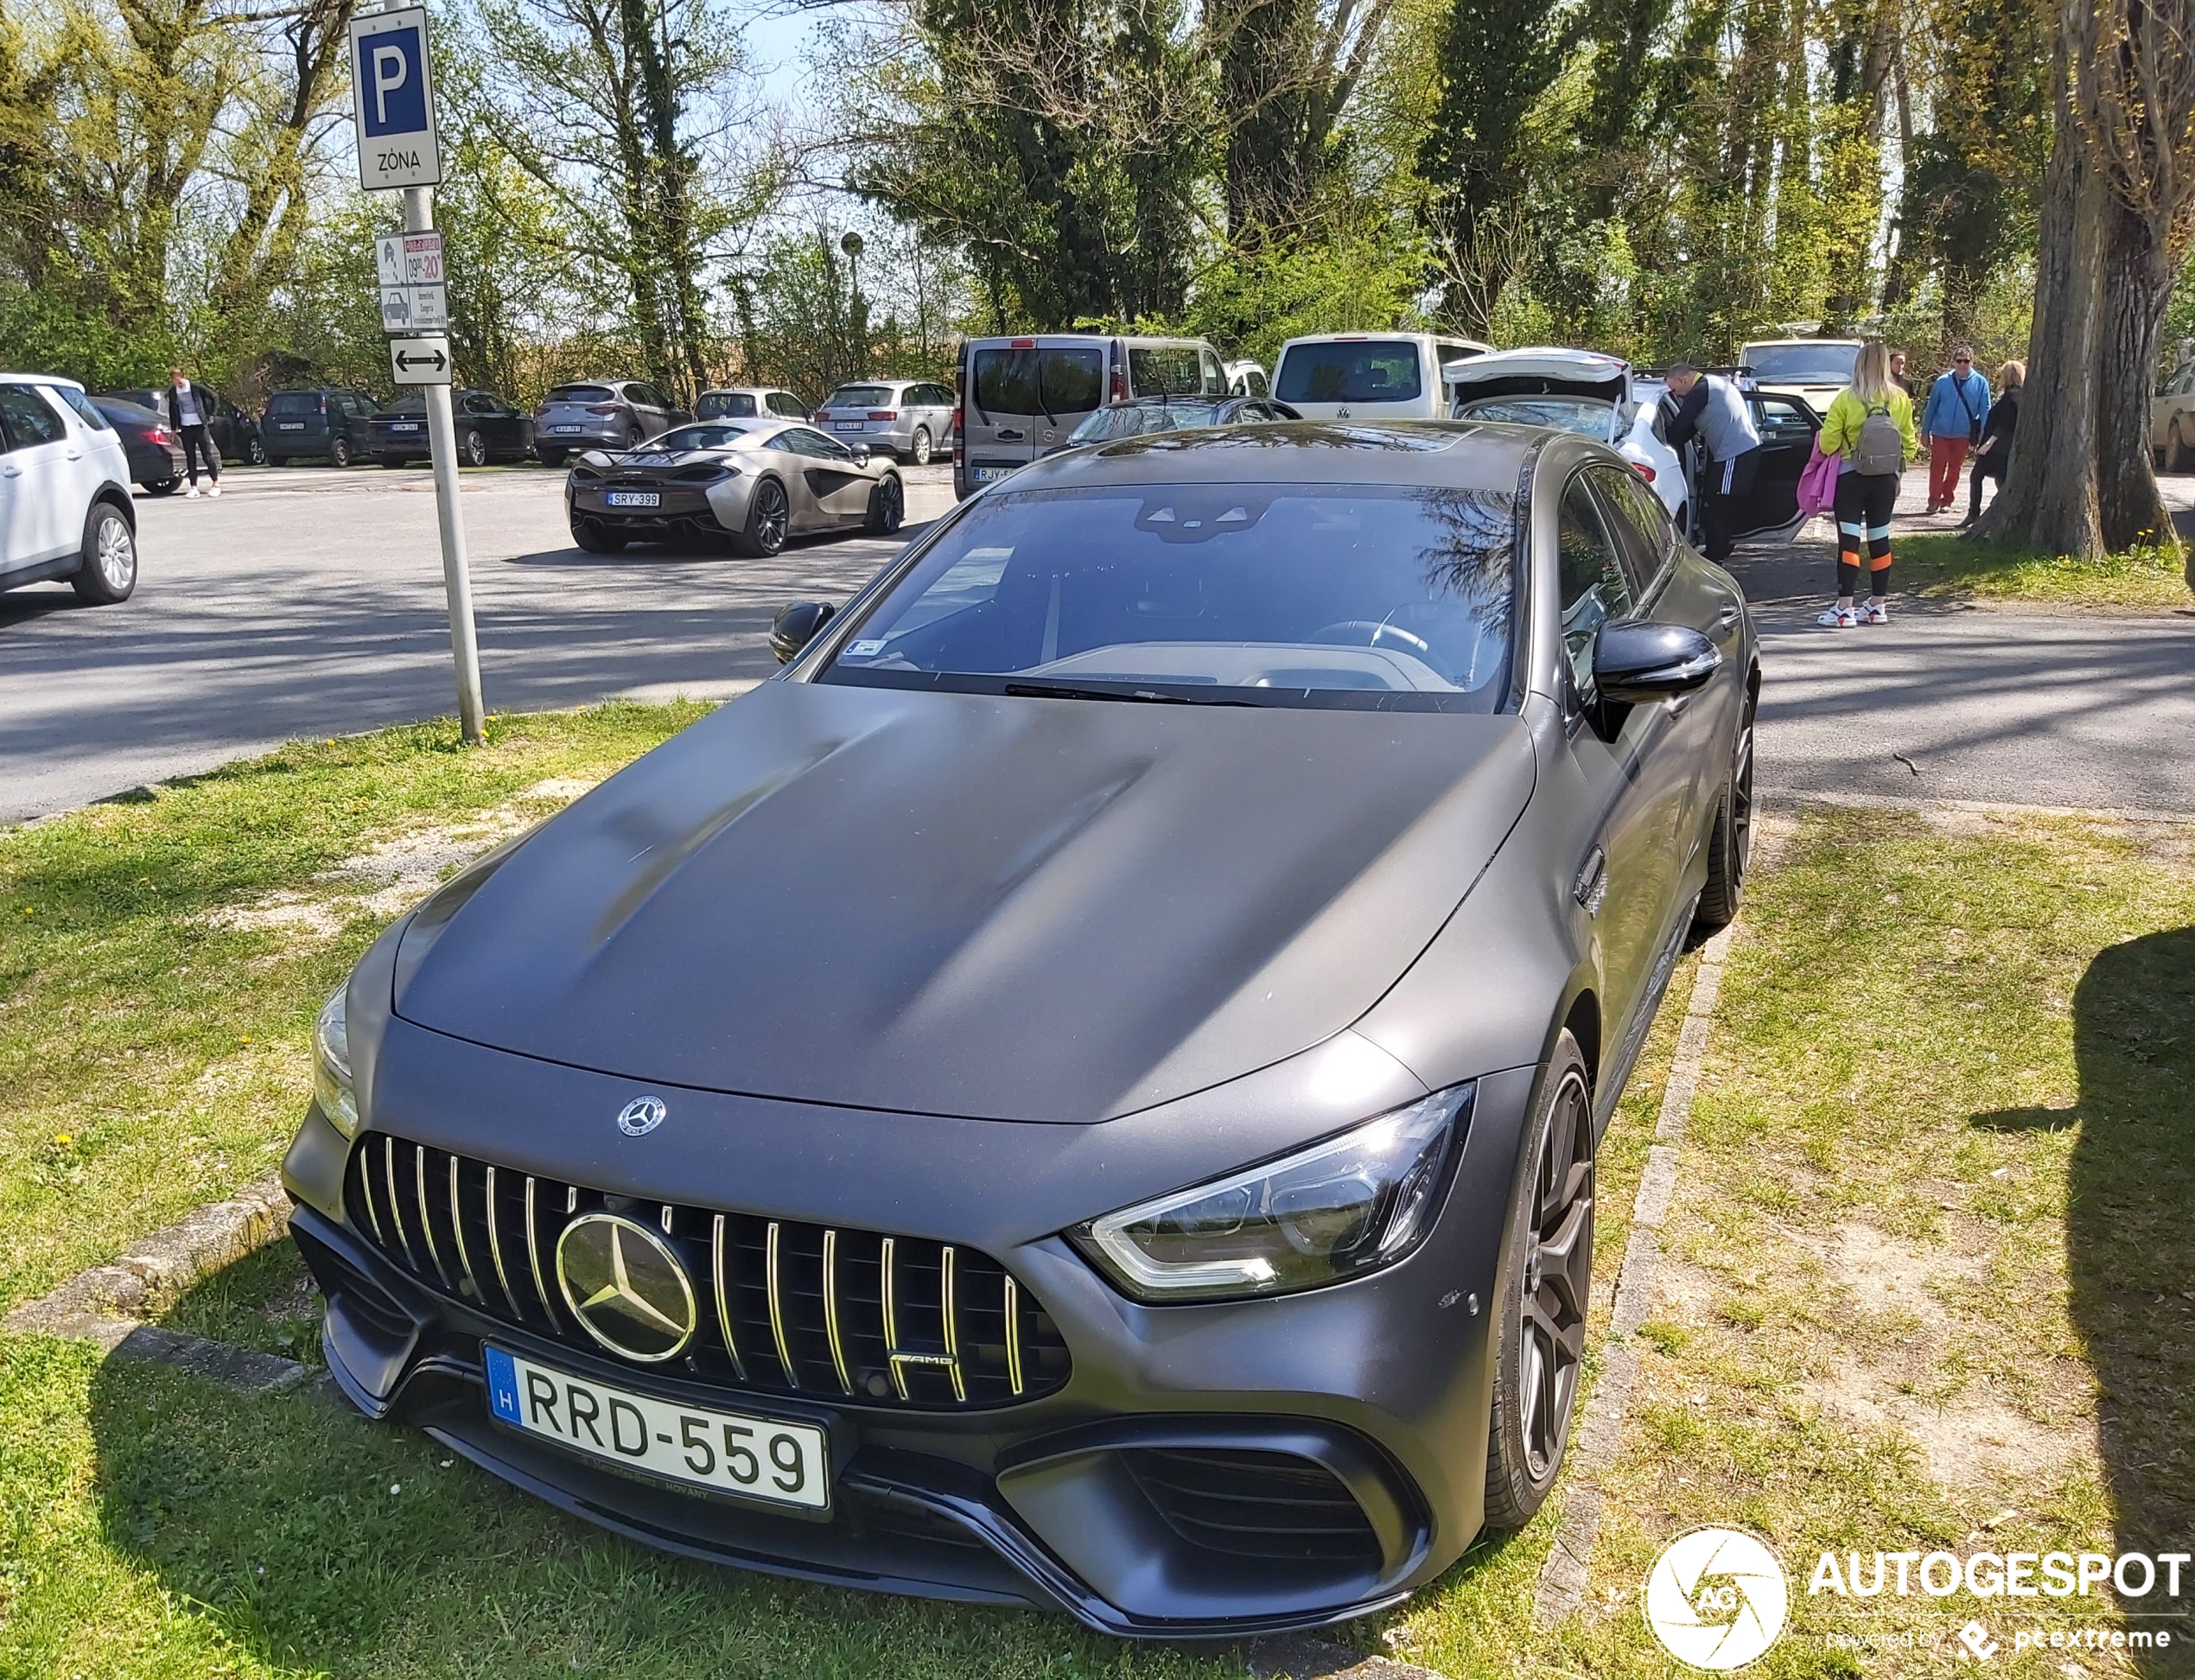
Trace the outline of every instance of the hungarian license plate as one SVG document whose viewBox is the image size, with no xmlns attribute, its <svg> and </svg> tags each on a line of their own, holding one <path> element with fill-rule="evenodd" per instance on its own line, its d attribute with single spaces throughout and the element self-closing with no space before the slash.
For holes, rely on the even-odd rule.
<svg viewBox="0 0 2195 1680">
<path fill-rule="evenodd" d="M 827 1445 L 824 1431 L 811 1425 L 676 1404 L 550 1368 L 489 1345 L 484 1350 L 490 1411 L 503 1422 L 579 1453 L 675 1481 L 780 1505 L 825 1511 L 830 1504 Z"/>
<path fill-rule="evenodd" d="M 613 507 L 657 508 L 662 504 L 660 492 L 610 491 L 606 495 L 607 505 Z"/>
<path fill-rule="evenodd" d="M 839 432 L 858 432 L 862 430 L 865 423 L 859 421 L 836 421 L 833 428 Z"/>
<path fill-rule="evenodd" d="M 418 423 L 392 423 L 389 429 L 391 432 L 415 433 L 421 430 Z"/>
<path fill-rule="evenodd" d="M 978 484 L 996 481 L 1008 475 L 1016 468 L 1010 467 L 977 467 L 971 469 L 972 480 Z"/>
<path fill-rule="evenodd" d="M 548 428 L 552 433 L 562 434 L 576 434 L 582 431 L 584 428 L 578 424 L 556 424 Z"/>
<path fill-rule="evenodd" d="M 304 422 L 280 422 L 277 423 L 277 430 L 287 431 L 304 430 Z"/>
</svg>

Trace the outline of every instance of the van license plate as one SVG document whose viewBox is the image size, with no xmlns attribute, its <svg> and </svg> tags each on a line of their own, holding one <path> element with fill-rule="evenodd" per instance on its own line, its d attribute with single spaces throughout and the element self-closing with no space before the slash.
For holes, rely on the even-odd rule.
<svg viewBox="0 0 2195 1680">
<path fill-rule="evenodd" d="M 287 431 L 301 430 L 304 429 L 305 423 L 300 422 L 277 422 L 277 430 Z"/>
<path fill-rule="evenodd" d="M 673 1403 L 538 1364 L 490 1345 L 484 1349 L 489 1410 L 501 1422 L 578 1453 L 688 1485 L 822 1512 L 830 1503 L 826 1437 L 823 1430 L 811 1425 Z"/>
<path fill-rule="evenodd" d="M 995 481 L 1008 475 L 1015 469 L 1010 467 L 976 467 L 971 471 L 972 481 L 979 484 Z"/>
</svg>

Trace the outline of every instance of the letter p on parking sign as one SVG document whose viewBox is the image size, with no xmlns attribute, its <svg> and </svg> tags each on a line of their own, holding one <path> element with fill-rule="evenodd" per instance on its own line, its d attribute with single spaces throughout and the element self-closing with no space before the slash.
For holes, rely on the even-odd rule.
<svg viewBox="0 0 2195 1680">
<path fill-rule="evenodd" d="M 422 6 L 359 14 L 349 25 L 355 136 L 360 184 L 371 191 L 439 184 L 442 179 L 434 109 L 427 13 Z"/>
</svg>

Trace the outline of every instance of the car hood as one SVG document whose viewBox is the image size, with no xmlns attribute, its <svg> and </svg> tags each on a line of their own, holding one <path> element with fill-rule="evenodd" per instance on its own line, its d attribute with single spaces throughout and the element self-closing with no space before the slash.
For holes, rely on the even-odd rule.
<svg viewBox="0 0 2195 1680">
<path fill-rule="evenodd" d="M 1130 1112 L 1237 1077 L 1320 1042 L 1362 1015 L 1416 959 L 1498 848 L 1533 786 L 1534 755 L 1518 718 L 1149 704 L 946 694 L 773 681 L 665 745 L 428 901 L 398 948 L 395 1009 L 414 1024 L 501 1049 L 660 1084 L 849 1106 L 961 1117 L 1091 1123 Z"/>
</svg>

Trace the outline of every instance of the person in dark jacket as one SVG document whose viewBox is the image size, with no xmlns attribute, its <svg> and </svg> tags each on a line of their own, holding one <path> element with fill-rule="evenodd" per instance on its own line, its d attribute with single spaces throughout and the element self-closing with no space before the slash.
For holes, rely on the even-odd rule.
<svg viewBox="0 0 2195 1680">
<path fill-rule="evenodd" d="M 1985 477 L 1995 480 L 2001 492 L 2018 419 L 2020 391 L 2024 381 L 2024 363 L 2015 360 L 2005 362 L 1997 373 L 1997 394 L 1989 409 L 1969 478 L 1969 510 L 1960 528 L 1963 529 L 1976 524 L 1982 506 L 1982 483 Z"/>
<path fill-rule="evenodd" d="M 1719 375 L 1703 374 L 1688 364 L 1674 364 L 1665 372 L 1667 389 L 1677 404 L 1676 413 L 1667 427 L 1666 442 L 1675 449 L 1696 435 L 1708 459 L 1702 465 L 1702 519 L 1706 557 L 1719 564 L 1727 560 L 1733 548 L 1734 505 L 1751 493 L 1759 462 L 1761 439 L 1745 396 L 1734 381 Z"/>
<path fill-rule="evenodd" d="M 166 406 L 170 423 L 182 442 L 189 481 L 186 499 L 199 496 L 198 478 L 201 457 L 211 480 L 207 495 L 220 498 L 220 455 L 218 445 L 213 442 L 209 428 L 214 417 L 213 395 L 187 379 L 180 366 L 170 368 L 171 385 L 166 394 Z"/>
</svg>

